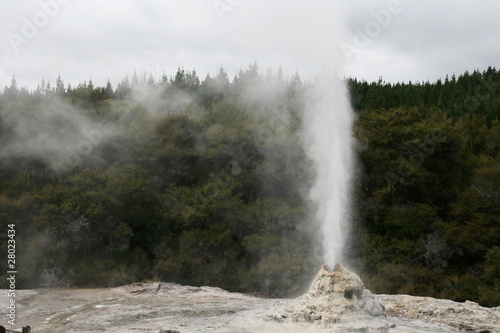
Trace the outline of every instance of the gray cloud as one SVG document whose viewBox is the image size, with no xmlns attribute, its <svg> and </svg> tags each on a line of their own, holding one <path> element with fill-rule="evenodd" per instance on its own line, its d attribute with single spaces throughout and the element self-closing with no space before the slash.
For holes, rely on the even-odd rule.
<svg viewBox="0 0 500 333">
<path fill-rule="evenodd" d="M 282 66 L 288 76 L 298 70 L 304 77 L 311 77 L 321 70 L 322 63 L 334 58 L 340 50 L 338 40 L 351 44 L 358 28 L 363 30 L 369 22 L 374 20 L 373 12 L 378 13 L 397 1 L 402 10 L 370 41 L 370 46 L 361 50 L 350 63 L 340 63 L 335 65 L 341 75 L 376 80 L 380 74 L 390 81 L 411 81 L 434 80 L 445 75 L 490 66 L 500 67 L 500 46 L 496 41 L 500 23 L 495 16 L 500 10 L 500 3 L 490 0 L 478 2 L 462 1 L 361 0 L 353 2 L 328 1 L 324 0 L 302 1 L 224 0 L 142 1 L 126 0 L 118 2 L 109 0 L 35 0 L 31 1 L 3 2 L 0 6 L 0 87 L 6 86 L 14 73 L 19 83 L 34 89 L 43 76 L 53 83 L 60 72 L 66 83 L 74 85 L 92 78 L 97 85 L 104 85 L 109 77 L 115 86 L 122 77 L 134 73 L 152 72 L 158 79 L 164 69 L 168 75 L 174 75 L 178 66 L 196 70 L 202 79 L 207 72 L 214 73 L 223 64 L 231 76 L 257 59 L 261 68 Z M 22 30 L 27 20 L 32 22 L 43 9 L 53 3 L 60 5 L 47 22 L 39 21 L 38 32 L 25 43 L 19 45 L 19 52 L 15 52 L 9 39 L 13 33 L 23 38 Z M 323 60 L 310 59 L 311 50 Z M 216 4 L 226 4 L 225 10 L 217 9 Z"/>
<path fill-rule="evenodd" d="M 477 68 L 482 70 L 489 66 L 499 67 L 500 44 L 496 43 L 500 24 L 496 16 L 500 8 L 500 3 L 493 1 L 472 2 L 468 1 L 422 1 L 400 0 L 401 12 L 393 17 L 389 25 L 383 28 L 378 36 L 372 40 L 373 44 L 358 56 L 354 62 L 346 67 L 346 73 L 374 80 L 380 75 L 390 81 L 423 81 L 428 79 L 433 81 L 447 74 L 455 73 L 459 74 L 467 70 L 471 71 Z M 372 13 L 385 9 L 390 1 L 377 1 L 368 5 L 366 1 L 359 1 L 350 20 L 346 22 L 352 34 L 355 27 L 364 27 L 369 21 L 374 19 Z"/>
</svg>

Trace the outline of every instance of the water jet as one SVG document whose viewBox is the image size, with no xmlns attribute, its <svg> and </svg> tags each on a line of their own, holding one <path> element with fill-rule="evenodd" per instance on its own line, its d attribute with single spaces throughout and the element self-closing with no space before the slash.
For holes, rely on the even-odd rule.
<svg viewBox="0 0 500 333">
<path fill-rule="evenodd" d="M 304 128 L 305 144 L 308 155 L 315 165 L 315 182 L 309 192 L 309 196 L 315 208 L 315 218 L 321 229 L 322 261 L 330 268 L 343 261 L 343 251 L 350 218 L 351 185 L 353 169 L 353 148 L 352 126 L 354 117 L 348 97 L 348 92 L 344 82 L 334 74 L 326 74 L 317 78 L 313 87 L 308 94 L 304 120 Z"/>
</svg>

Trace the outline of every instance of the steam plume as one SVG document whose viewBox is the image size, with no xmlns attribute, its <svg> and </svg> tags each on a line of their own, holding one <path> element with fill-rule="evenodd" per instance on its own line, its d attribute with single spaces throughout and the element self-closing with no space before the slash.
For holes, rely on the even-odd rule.
<svg viewBox="0 0 500 333">
<path fill-rule="evenodd" d="M 309 157 L 316 163 L 316 180 L 310 191 L 310 198 L 315 204 L 317 220 L 321 225 L 323 240 L 323 259 L 330 269 L 342 260 L 342 252 L 347 231 L 349 218 L 350 185 L 353 165 L 351 128 L 353 120 L 353 116 L 347 96 L 347 90 L 343 82 L 334 75 L 324 75 L 317 79 L 315 84 L 309 93 L 309 102 L 306 106 L 305 129 L 306 144 Z"/>
</svg>

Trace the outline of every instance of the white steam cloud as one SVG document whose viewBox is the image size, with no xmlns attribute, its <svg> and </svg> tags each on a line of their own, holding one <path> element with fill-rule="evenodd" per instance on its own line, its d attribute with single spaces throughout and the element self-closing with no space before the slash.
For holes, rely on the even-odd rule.
<svg viewBox="0 0 500 333">
<path fill-rule="evenodd" d="M 97 146 L 101 144 L 114 131 L 114 125 L 106 121 L 93 121 L 90 117 L 86 117 L 82 111 L 54 96 L 50 103 L 32 104 L 33 108 L 26 109 L 22 106 L 15 112 L 0 112 L 3 122 L 11 132 L 10 139 L 4 143 L 0 151 L 0 156 L 3 160 L 13 157 L 20 157 L 29 156 L 38 158 L 42 160 L 57 172 L 62 172 L 69 167 L 74 167 L 79 165 L 82 159 L 94 153 Z"/>
</svg>

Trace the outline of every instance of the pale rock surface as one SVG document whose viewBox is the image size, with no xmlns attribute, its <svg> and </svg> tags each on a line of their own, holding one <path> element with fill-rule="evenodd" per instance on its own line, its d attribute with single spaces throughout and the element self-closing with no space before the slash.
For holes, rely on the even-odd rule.
<svg viewBox="0 0 500 333">
<path fill-rule="evenodd" d="M 379 295 L 380 299 L 386 308 L 387 316 L 391 318 L 398 318 L 403 320 L 407 323 L 432 325 L 441 329 L 439 332 L 467 332 L 490 333 L 500 333 L 500 307 L 492 308 L 483 307 L 474 302 L 468 301 L 460 303 L 444 299 L 438 299 L 427 297 L 419 297 L 404 295 Z"/>
<path fill-rule="evenodd" d="M 312 284 L 309 293 L 296 299 L 263 299 L 210 287 L 193 287 L 170 283 L 147 282 L 114 288 L 84 289 L 59 288 L 16 291 L 16 327 L 6 326 L 20 333 L 22 325 L 31 325 L 32 333 L 103 332 L 152 332 L 156 333 L 175 332 L 183 333 L 200 332 L 232 333 L 237 332 L 259 333 L 332 332 L 384 332 L 397 333 L 424 332 L 432 333 L 443 332 L 500 333 L 500 308 L 486 308 L 472 302 L 459 303 L 447 300 L 401 295 L 373 295 L 365 289 L 359 277 L 339 266 L 332 273 L 325 269 L 320 270 Z M 7 318 L 8 290 L 0 290 L 0 318 Z"/>
</svg>

